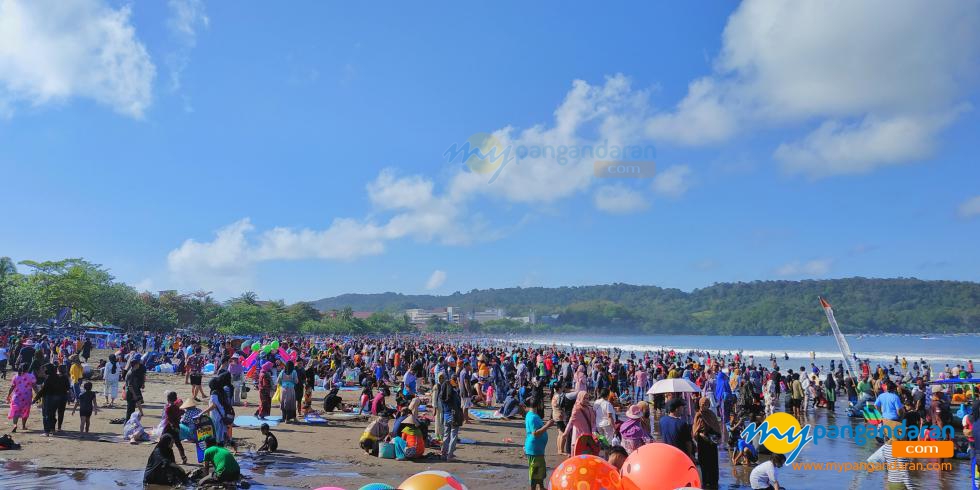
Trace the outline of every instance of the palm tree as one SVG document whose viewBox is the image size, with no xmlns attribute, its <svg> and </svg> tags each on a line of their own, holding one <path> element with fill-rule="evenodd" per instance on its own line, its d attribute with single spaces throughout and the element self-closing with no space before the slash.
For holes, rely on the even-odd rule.
<svg viewBox="0 0 980 490">
<path fill-rule="evenodd" d="M 252 291 L 246 291 L 232 301 L 238 302 L 242 302 L 250 305 L 254 305 L 257 303 L 258 297 L 256 293 Z"/>
<path fill-rule="evenodd" d="M 0 257 L 0 282 L 2 282 L 6 279 L 18 273 L 17 272 L 16 265 L 10 257 L 3 256 L 5 257 Z"/>
</svg>

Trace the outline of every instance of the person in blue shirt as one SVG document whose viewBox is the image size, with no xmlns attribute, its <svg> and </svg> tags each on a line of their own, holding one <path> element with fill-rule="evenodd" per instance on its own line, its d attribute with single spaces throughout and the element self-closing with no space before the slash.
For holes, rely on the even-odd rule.
<svg viewBox="0 0 980 490">
<path fill-rule="evenodd" d="M 882 384 L 882 392 L 876 399 L 874 405 L 882 413 L 882 417 L 888 420 L 899 421 L 903 410 L 903 405 L 898 395 L 891 392 L 894 388 L 891 382 L 886 380 Z"/>
<path fill-rule="evenodd" d="M 525 419 L 526 437 L 524 447 L 525 453 L 528 459 L 530 485 L 532 490 L 545 490 L 545 480 L 547 476 L 547 468 L 544 456 L 548 441 L 547 430 L 555 424 L 553 417 L 546 424 L 539 415 L 532 410 L 527 412 Z"/>
</svg>

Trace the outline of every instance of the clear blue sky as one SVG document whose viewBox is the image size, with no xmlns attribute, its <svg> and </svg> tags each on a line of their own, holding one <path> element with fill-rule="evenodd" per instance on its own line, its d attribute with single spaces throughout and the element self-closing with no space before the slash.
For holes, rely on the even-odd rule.
<svg viewBox="0 0 980 490">
<path fill-rule="evenodd" d="M 977 165 L 980 8 L 976 3 L 823 5 L 791 10 L 778 3 L 685 2 L 676 4 L 565 2 L 329 2 L 128 2 L 80 0 L 68 2 L 0 2 L 0 173 L 3 183 L 0 255 L 40 260 L 79 256 L 108 266 L 119 279 L 146 289 L 213 290 L 219 298 L 252 289 L 264 297 L 304 300 L 350 292 L 448 293 L 488 287 L 578 285 L 621 282 L 693 289 L 717 282 L 861 276 L 980 280 L 980 169 Z M 561 164 L 545 158 L 508 165 L 495 182 L 442 155 L 450 145 L 492 131 L 502 145 L 584 145 L 602 141 L 655 146 L 657 171 L 653 179 L 598 179 L 590 159 Z"/>
</svg>

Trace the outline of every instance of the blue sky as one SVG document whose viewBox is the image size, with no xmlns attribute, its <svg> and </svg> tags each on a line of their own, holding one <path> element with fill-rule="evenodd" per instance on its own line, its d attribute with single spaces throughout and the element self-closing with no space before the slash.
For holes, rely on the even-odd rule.
<svg viewBox="0 0 980 490">
<path fill-rule="evenodd" d="M 792 10 L 777 2 L 687 2 L 680 4 L 553 2 L 310 3 L 73 1 L 51 2 L 0 1 L 0 169 L 3 181 L 0 253 L 18 260 L 81 256 L 109 267 L 119 279 L 145 289 L 213 290 L 218 298 L 253 289 L 262 296 L 296 301 L 352 292 L 448 293 L 488 287 L 577 285 L 620 282 L 692 289 L 716 282 L 861 276 L 975 280 L 980 279 L 980 171 L 977 166 L 980 6 L 967 2 L 932 5 L 899 2 L 823 3 Z M 531 159 L 505 167 L 495 182 L 442 154 L 476 133 L 491 133 L 502 146 L 619 144 L 654 146 L 657 172 L 653 179 L 598 179 L 588 158 L 561 165 L 551 159 Z"/>
</svg>

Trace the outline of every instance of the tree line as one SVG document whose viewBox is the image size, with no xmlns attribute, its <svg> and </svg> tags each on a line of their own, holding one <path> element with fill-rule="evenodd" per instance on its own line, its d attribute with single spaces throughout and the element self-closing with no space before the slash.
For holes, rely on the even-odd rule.
<svg viewBox="0 0 980 490">
<path fill-rule="evenodd" d="M 404 314 L 404 309 L 454 306 L 465 312 L 502 307 L 509 316 L 537 316 L 535 325 L 507 319 L 478 323 L 451 324 L 437 317 L 430 318 L 422 328 L 432 332 L 480 332 L 490 334 L 533 333 L 559 333 L 602 330 L 607 332 L 742 335 L 786 335 L 826 333 L 828 328 L 816 296 L 826 296 L 833 304 L 842 327 L 849 333 L 980 333 L 980 283 L 957 281 L 926 281 L 908 278 L 888 279 L 857 278 L 795 281 L 761 281 L 717 284 L 689 292 L 666 288 L 620 284 L 572 287 L 486 289 L 448 295 L 352 294 L 293 304 L 259 299 L 252 291 L 225 301 L 216 301 L 210 291 L 150 293 L 115 280 L 108 269 L 80 258 L 40 262 L 20 261 L 22 272 L 10 258 L 0 256 L 0 324 L 41 323 L 69 311 L 68 319 L 78 324 L 93 321 L 139 330 L 166 331 L 182 328 L 237 334 L 280 332 L 336 334 L 361 333 L 393 334 L 417 331 Z M 370 317 L 362 318 L 353 311 L 371 311 Z"/>
</svg>

